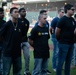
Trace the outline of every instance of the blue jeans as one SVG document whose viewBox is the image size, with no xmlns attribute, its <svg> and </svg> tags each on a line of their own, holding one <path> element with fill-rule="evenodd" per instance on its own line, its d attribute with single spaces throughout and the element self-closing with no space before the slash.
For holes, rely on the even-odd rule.
<svg viewBox="0 0 76 75">
<path fill-rule="evenodd" d="M 22 66 L 21 61 L 21 57 L 16 58 L 12 59 L 11 57 L 4 57 L 3 60 L 3 75 L 9 75 L 11 68 L 12 63 L 13 65 L 13 75 L 21 75 L 21 68 Z"/>
<path fill-rule="evenodd" d="M 3 51 L 1 46 L 0 49 L 0 74 L 3 75 Z"/>
<path fill-rule="evenodd" d="M 34 68 L 32 74 L 33 75 L 47 75 L 48 62 L 48 58 L 45 59 L 41 58 L 35 58 L 34 61 Z"/>
<path fill-rule="evenodd" d="M 74 45 L 74 49 L 73 54 L 71 66 L 75 66 L 76 64 L 76 42 Z"/>
<path fill-rule="evenodd" d="M 25 63 L 25 72 L 29 72 L 29 66 L 30 58 L 30 54 L 29 49 L 30 51 L 30 46 L 28 42 L 23 42 L 22 41 L 21 46 L 23 50 L 24 57 Z"/>
<path fill-rule="evenodd" d="M 58 58 L 58 63 L 56 73 L 56 75 L 62 75 L 62 67 L 64 62 L 65 62 L 65 66 L 64 69 L 65 67 L 64 71 L 64 75 L 70 75 L 70 67 L 73 53 L 74 48 L 74 44 L 70 45 L 66 44 L 60 44 L 59 42 L 58 47 L 59 47 Z"/>
<path fill-rule="evenodd" d="M 74 65 L 76 65 L 76 42 L 74 45 Z"/>
<path fill-rule="evenodd" d="M 53 43 L 53 50 L 52 63 L 52 68 L 55 69 L 56 69 L 57 65 L 58 53 L 58 49 L 59 51 L 58 47 L 58 43 L 56 39 L 57 38 L 53 38 L 51 39 Z"/>
</svg>

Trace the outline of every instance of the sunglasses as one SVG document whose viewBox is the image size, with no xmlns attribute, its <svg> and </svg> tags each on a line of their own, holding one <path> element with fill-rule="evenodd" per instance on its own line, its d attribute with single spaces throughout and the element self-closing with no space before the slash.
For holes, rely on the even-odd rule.
<svg viewBox="0 0 76 75">
<path fill-rule="evenodd" d="M 73 11 L 76 9 L 71 9 Z"/>
<path fill-rule="evenodd" d="M 65 12 L 60 12 L 63 13 Z"/>
<path fill-rule="evenodd" d="M 27 12 L 23 10 L 22 12 Z"/>
<path fill-rule="evenodd" d="M 46 20 L 46 18 L 44 18 L 42 19 Z"/>
</svg>

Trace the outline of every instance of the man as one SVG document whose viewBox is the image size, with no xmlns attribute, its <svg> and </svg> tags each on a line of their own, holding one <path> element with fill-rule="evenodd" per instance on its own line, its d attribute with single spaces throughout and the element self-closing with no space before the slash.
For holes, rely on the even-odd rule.
<svg viewBox="0 0 76 75">
<path fill-rule="evenodd" d="M 48 10 L 41 10 L 39 14 L 41 14 L 46 15 L 47 18 L 47 11 Z M 46 21 L 46 22 L 44 26 L 48 28 L 49 30 L 49 24 L 47 20 Z M 48 70 L 47 69 L 47 74 L 51 74 L 52 73 Z M 35 25 L 36 27 L 38 24 L 38 20 Z M 49 64 L 49 61 L 48 62 Z"/>
<path fill-rule="evenodd" d="M 3 37 L 0 37 L 0 75 L 3 75 L 3 50 L 2 49 Z M 4 11 L 3 8 L 0 8 L 0 29 L 5 22 L 3 19 L 4 15 Z"/>
<path fill-rule="evenodd" d="M 73 13 L 74 15 L 74 10 L 75 10 L 74 6 L 70 4 L 67 4 L 64 6 L 65 16 L 62 17 L 58 22 L 56 29 L 56 34 L 55 32 L 56 36 L 56 37 L 59 43 L 58 44 L 59 51 L 58 54 L 58 62 L 57 66 L 56 75 L 62 75 L 62 67 L 65 60 L 65 62 L 64 75 L 70 75 L 70 66 L 73 53 L 74 47 L 74 37 L 75 23 L 74 19 L 72 17 Z"/>
<path fill-rule="evenodd" d="M 43 14 L 47 16 L 47 11 L 45 10 L 41 10 L 39 14 Z M 49 28 L 49 24 L 47 20 L 46 23 L 44 26 Z M 35 25 L 36 27 L 38 24 L 38 20 Z"/>
<path fill-rule="evenodd" d="M 56 72 L 57 60 L 58 56 L 57 58 L 58 54 L 58 44 L 57 40 L 55 36 L 55 29 L 58 21 L 64 14 L 64 10 L 63 9 L 59 9 L 58 12 L 58 16 L 53 19 L 51 23 L 50 29 L 51 35 L 51 39 L 53 43 L 53 50 L 52 63 L 52 67 L 54 72 Z"/>
<path fill-rule="evenodd" d="M 24 27 L 22 27 L 20 22 L 18 20 L 19 13 L 18 12 L 18 8 L 14 7 L 10 9 L 11 20 L 10 20 L 4 24 L 0 30 L 0 36 L 4 35 L 2 36 L 4 37 L 3 48 L 3 52 L 4 50 L 3 55 L 4 53 L 3 62 L 3 75 L 9 75 L 11 67 L 12 64 L 13 66 L 13 75 L 21 75 L 21 66 L 22 68 L 21 59 L 21 46 L 20 48 L 22 38 L 25 34 L 24 31 Z"/>
<path fill-rule="evenodd" d="M 71 68 L 75 68 L 76 66 L 76 36 L 75 38 L 74 49 L 73 55 L 72 59 Z M 76 23 L 76 14 L 74 14 L 74 19 Z"/>
<path fill-rule="evenodd" d="M 38 20 L 38 25 L 33 28 L 29 37 L 29 42 L 32 47 L 33 45 L 34 51 L 34 68 L 32 74 L 33 75 L 46 75 L 47 73 L 48 62 L 49 54 L 49 48 L 48 44 L 49 34 L 49 29 L 48 28 L 44 26 L 46 24 L 46 20 L 47 16 L 42 14 L 40 14 L 38 18 L 39 22 Z"/>
<path fill-rule="evenodd" d="M 29 71 L 29 63 L 30 59 L 29 48 L 30 47 L 28 42 L 27 41 L 27 34 L 29 27 L 29 21 L 25 18 L 26 16 L 26 10 L 24 8 L 20 8 L 19 11 L 20 16 L 19 21 L 21 21 L 23 26 L 24 26 L 25 30 L 25 35 L 23 39 L 22 40 L 22 44 L 21 45 L 23 50 L 25 62 L 25 68 L 24 75 L 31 75 Z"/>
</svg>

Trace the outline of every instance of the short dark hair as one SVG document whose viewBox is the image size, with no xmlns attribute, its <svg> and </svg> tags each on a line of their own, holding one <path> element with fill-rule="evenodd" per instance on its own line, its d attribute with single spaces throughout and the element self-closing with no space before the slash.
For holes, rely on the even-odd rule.
<svg viewBox="0 0 76 75">
<path fill-rule="evenodd" d="M 25 10 L 25 8 L 20 8 L 19 10 L 19 14 L 22 10 Z"/>
<path fill-rule="evenodd" d="M 44 14 L 42 13 L 47 12 L 47 10 L 42 10 L 41 9 L 40 14 Z"/>
<path fill-rule="evenodd" d="M 10 10 L 10 15 L 12 13 L 14 9 L 19 9 L 16 7 L 12 7 Z"/>
<path fill-rule="evenodd" d="M 64 7 L 64 10 L 66 14 L 68 9 L 69 10 L 70 10 L 72 6 L 73 8 L 74 6 L 70 4 L 66 4 Z"/>
<path fill-rule="evenodd" d="M 58 9 L 58 13 L 62 11 L 60 10 L 65 10 L 63 8 L 59 8 L 61 9 Z"/>
<path fill-rule="evenodd" d="M 0 12 L 4 12 L 4 9 L 2 8 L 0 8 Z"/>
</svg>

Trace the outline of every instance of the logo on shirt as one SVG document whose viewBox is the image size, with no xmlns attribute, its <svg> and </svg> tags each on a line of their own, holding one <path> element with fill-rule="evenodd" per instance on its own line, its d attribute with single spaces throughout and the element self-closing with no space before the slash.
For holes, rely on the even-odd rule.
<svg viewBox="0 0 76 75">
<path fill-rule="evenodd" d="M 39 31 L 38 33 L 39 37 L 41 34 Z"/>
<path fill-rule="evenodd" d="M 21 29 L 19 29 L 19 32 L 21 32 Z"/>
<path fill-rule="evenodd" d="M 43 33 L 39 32 L 38 34 L 39 36 L 44 35 L 48 35 L 48 33 L 46 32 L 41 32 Z"/>
<path fill-rule="evenodd" d="M 27 24 L 24 25 L 27 26 Z"/>
<path fill-rule="evenodd" d="M 24 23 L 24 21 L 21 22 Z"/>
</svg>

